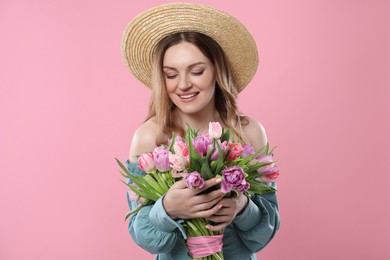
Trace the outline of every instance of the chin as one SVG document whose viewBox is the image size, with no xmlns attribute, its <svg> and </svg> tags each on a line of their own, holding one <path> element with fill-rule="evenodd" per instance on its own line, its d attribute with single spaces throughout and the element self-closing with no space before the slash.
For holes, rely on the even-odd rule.
<svg viewBox="0 0 390 260">
<path fill-rule="evenodd" d="M 195 114 L 201 110 L 200 108 L 183 107 L 178 106 L 176 107 L 182 112 L 186 114 Z"/>
</svg>

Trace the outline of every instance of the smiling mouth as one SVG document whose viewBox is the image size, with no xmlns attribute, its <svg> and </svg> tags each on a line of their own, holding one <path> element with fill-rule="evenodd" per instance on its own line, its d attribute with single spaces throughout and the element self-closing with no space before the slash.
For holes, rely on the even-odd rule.
<svg viewBox="0 0 390 260">
<path fill-rule="evenodd" d="M 194 93 L 193 93 L 185 95 L 179 95 L 178 93 L 178 96 L 182 99 L 189 99 L 194 97 L 198 95 L 200 93 L 198 92 Z"/>
</svg>

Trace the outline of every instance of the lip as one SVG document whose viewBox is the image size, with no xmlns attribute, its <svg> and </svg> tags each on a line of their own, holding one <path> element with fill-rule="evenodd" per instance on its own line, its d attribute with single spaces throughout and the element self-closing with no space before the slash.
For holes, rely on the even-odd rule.
<svg viewBox="0 0 390 260">
<path fill-rule="evenodd" d="M 197 97 L 200 92 L 192 92 L 190 93 L 185 93 L 177 94 L 181 101 L 184 102 L 189 102 L 193 101 Z"/>
</svg>

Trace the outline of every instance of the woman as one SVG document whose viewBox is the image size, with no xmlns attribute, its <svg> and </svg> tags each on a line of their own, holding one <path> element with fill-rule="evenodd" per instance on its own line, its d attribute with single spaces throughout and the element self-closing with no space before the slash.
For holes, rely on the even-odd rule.
<svg viewBox="0 0 390 260">
<path fill-rule="evenodd" d="M 130 160 L 126 163 L 130 171 L 137 174 L 143 174 L 137 166 L 135 156 L 153 150 L 158 144 L 165 143 L 174 131 L 177 135 L 183 135 L 188 125 L 197 130 L 207 130 L 209 122 L 217 122 L 233 131 L 235 138 L 244 143 L 249 143 L 257 150 L 266 145 L 267 139 L 263 126 L 252 118 L 239 113 L 235 100 L 237 95 L 250 81 L 257 68 L 258 59 L 256 46 L 252 37 L 242 24 L 232 17 L 213 8 L 196 4 L 181 3 L 164 5 L 150 9 L 139 15 L 128 25 L 123 38 L 123 52 L 130 71 L 142 82 L 153 89 L 148 118 L 136 131 L 133 137 L 130 150 Z M 183 219 L 194 218 L 205 218 L 215 223 L 206 227 L 213 231 L 224 230 L 223 251 L 225 259 L 256 259 L 255 253 L 262 249 L 273 237 L 279 226 L 279 217 L 275 193 L 253 196 L 250 200 L 242 194 L 231 198 L 224 198 L 224 193 L 219 189 L 206 194 L 201 192 L 219 183 L 219 179 L 215 178 L 207 181 L 204 188 L 197 190 L 189 189 L 183 181 L 176 182 L 155 204 L 144 208 L 131 218 L 129 225 L 129 231 L 136 243 L 149 252 L 157 255 L 157 259 L 189 259 L 185 243 L 186 235 L 181 225 Z M 143 46 L 146 41 L 150 46 Z M 129 207 L 134 207 L 134 201 Z"/>
</svg>

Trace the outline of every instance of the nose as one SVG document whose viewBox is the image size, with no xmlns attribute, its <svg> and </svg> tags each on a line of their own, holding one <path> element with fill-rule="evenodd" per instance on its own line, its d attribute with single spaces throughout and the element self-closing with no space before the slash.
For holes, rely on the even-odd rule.
<svg viewBox="0 0 390 260">
<path fill-rule="evenodd" d="M 190 89 L 191 85 L 189 78 L 185 75 L 181 76 L 180 76 L 178 84 L 178 88 L 182 90 Z"/>
</svg>

